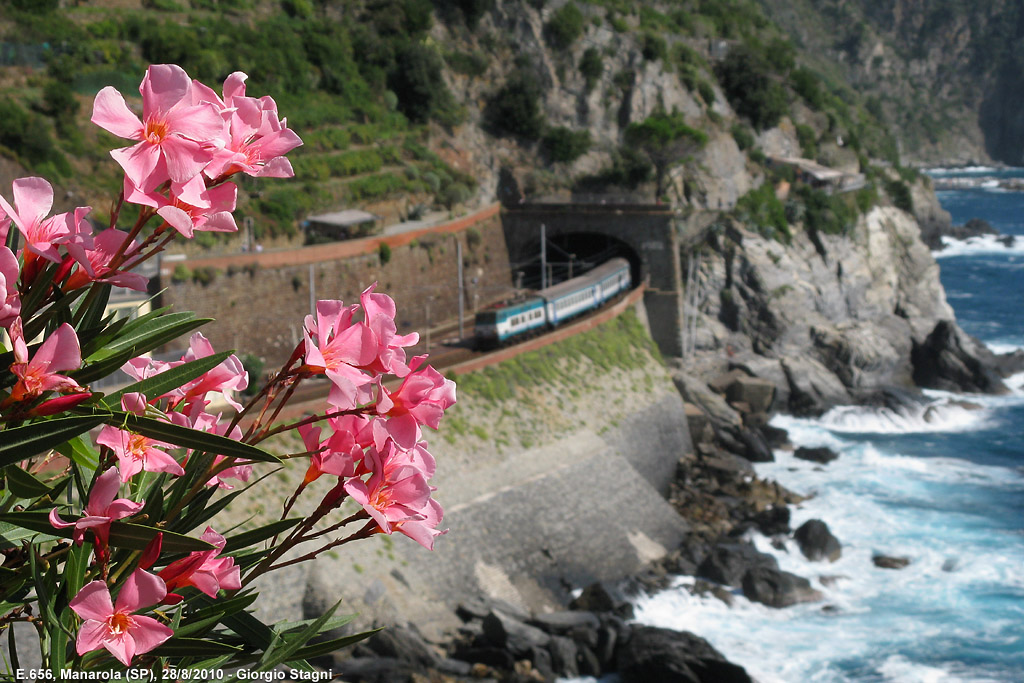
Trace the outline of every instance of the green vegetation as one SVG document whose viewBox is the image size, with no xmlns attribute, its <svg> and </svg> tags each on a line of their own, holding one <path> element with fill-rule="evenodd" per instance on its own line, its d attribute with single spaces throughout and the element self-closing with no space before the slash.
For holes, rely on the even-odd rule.
<svg viewBox="0 0 1024 683">
<path fill-rule="evenodd" d="M 914 205 L 912 195 L 909 186 L 901 179 L 892 179 L 885 182 L 885 189 L 892 201 L 894 206 L 906 212 L 913 213 L 914 209 Z"/>
<path fill-rule="evenodd" d="M 783 203 L 776 197 L 773 185 L 769 182 L 765 182 L 758 188 L 750 191 L 739 199 L 734 213 L 743 222 L 754 227 L 764 237 L 788 244 L 792 237 Z"/>
<path fill-rule="evenodd" d="M 567 49 L 584 33 L 585 19 L 582 12 L 572 0 L 554 12 L 545 26 L 545 36 L 549 44 L 556 49 Z"/>
<path fill-rule="evenodd" d="M 853 226 L 857 217 L 857 207 L 855 198 L 848 195 L 830 195 L 821 190 L 816 189 L 806 185 L 796 187 L 796 193 L 803 204 L 803 220 L 805 229 L 812 233 L 816 232 L 827 234 L 846 234 Z"/>
<path fill-rule="evenodd" d="M 587 93 L 591 92 L 600 79 L 603 73 L 603 62 L 600 51 L 593 47 L 590 47 L 585 50 L 581 58 L 579 69 L 585 80 Z"/>
<path fill-rule="evenodd" d="M 783 115 L 788 111 L 788 99 L 784 88 L 772 78 L 768 60 L 745 45 L 740 45 L 730 51 L 726 58 L 718 65 L 717 73 L 723 89 L 732 106 L 740 116 L 746 117 L 756 129 L 761 130 L 775 126 Z"/>
<path fill-rule="evenodd" d="M 585 363 L 593 369 L 603 371 L 640 369 L 655 360 L 661 362 L 660 353 L 644 327 L 632 311 L 628 311 L 592 330 L 555 343 L 538 350 L 522 354 L 502 363 L 459 377 L 458 382 L 461 402 L 469 405 L 483 400 L 494 405 L 521 395 L 523 391 L 545 384 L 567 387 L 578 384 L 587 373 L 580 373 L 581 365 Z"/>
<path fill-rule="evenodd" d="M 539 79 L 529 64 L 522 64 L 515 69 L 506 82 L 488 101 L 484 114 L 485 122 L 492 132 L 498 135 L 513 135 L 532 140 L 538 139 L 544 130 L 545 121 L 540 102 L 542 91 Z"/>
<path fill-rule="evenodd" d="M 551 162 L 572 162 L 585 153 L 590 149 L 591 139 L 589 130 L 575 131 L 565 127 L 554 127 L 545 132 L 541 140 L 541 145 L 545 155 Z"/>
<path fill-rule="evenodd" d="M 687 125 L 681 113 L 658 111 L 639 123 L 632 123 L 625 129 L 625 139 L 628 144 L 636 146 L 647 155 L 655 169 L 656 197 L 661 197 L 665 190 L 664 184 L 666 173 L 671 166 L 684 162 L 707 142 L 706 134 Z"/>
</svg>

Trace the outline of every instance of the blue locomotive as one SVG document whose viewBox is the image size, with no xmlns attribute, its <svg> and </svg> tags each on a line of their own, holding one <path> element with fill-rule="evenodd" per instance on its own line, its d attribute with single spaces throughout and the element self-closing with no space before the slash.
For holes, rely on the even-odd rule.
<svg viewBox="0 0 1024 683">
<path fill-rule="evenodd" d="M 622 258 L 614 258 L 582 275 L 539 291 L 534 296 L 508 304 L 497 304 L 477 313 L 475 320 L 475 332 L 478 345 L 482 347 L 495 347 L 554 327 L 568 320 L 599 307 L 609 300 L 629 289 L 632 285 L 629 262 Z"/>
</svg>

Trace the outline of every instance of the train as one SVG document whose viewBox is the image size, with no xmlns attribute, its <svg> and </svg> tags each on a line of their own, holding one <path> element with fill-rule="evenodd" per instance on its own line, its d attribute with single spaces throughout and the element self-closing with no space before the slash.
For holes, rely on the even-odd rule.
<svg viewBox="0 0 1024 683">
<path fill-rule="evenodd" d="M 614 258 L 582 275 L 538 291 L 533 295 L 516 302 L 495 304 L 477 313 L 475 319 L 475 333 L 478 346 L 482 348 L 495 348 L 553 328 L 569 320 L 595 309 L 631 288 L 632 284 L 629 262 L 623 258 Z"/>
</svg>

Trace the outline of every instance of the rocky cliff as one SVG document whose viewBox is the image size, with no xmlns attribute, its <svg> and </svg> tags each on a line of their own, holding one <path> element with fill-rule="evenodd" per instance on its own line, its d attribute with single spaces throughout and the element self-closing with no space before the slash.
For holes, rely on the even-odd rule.
<svg viewBox="0 0 1024 683">
<path fill-rule="evenodd" d="M 884 389 L 929 386 L 972 392 L 998 392 L 1006 389 L 993 369 L 978 359 L 987 352 L 958 328 L 940 282 L 938 265 L 920 238 L 920 226 L 912 215 L 892 207 L 876 207 L 859 219 L 848 234 L 835 235 L 796 231 L 789 245 L 768 239 L 736 222 L 728 222 L 709 240 L 701 261 L 701 274 L 707 295 L 701 307 L 695 338 L 696 352 L 690 366 L 691 373 L 709 377 L 735 366 L 776 385 L 775 409 L 798 414 L 817 414 L 835 405 L 869 400 Z M 952 354 L 958 361 L 932 362 L 942 354 Z"/>
</svg>

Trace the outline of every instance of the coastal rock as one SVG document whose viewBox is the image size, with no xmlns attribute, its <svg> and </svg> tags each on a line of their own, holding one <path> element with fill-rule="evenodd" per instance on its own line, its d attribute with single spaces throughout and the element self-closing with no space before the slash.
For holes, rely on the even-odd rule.
<svg viewBox="0 0 1024 683">
<path fill-rule="evenodd" d="M 772 382 L 754 377 L 743 376 L 735 379 L 726 389 L 726 398 L 731 403 L 744 403 L 749 406 L 750 412 L 759 413 L 765 413 L 770 410 L 774 396 L 775 386 Z"/>
<path fill-rule="evenodd" d="M 529 620 L 529 624 L 550 633 L 563 635 L 579 629 L 586 629 L 595 630 L 600 626 L 600 621 L 596 615 L 590 612 L 573 610 L 541 614 L 535 616 Z"/>
<path fill-rule="evenodd" d="M 778 561 L 772 556 L 758 551 L 752 545 L 744 543 L 718 544 L 698 567 L 698 576 L 725 585 L 737 587 L 741 585 L 743 577 L 751 568 L 762 567 L 773 569 L 778 569 Z"/>
<path fill-rule="evenodd" d="M 821 593 L 812 588 L 808 580 L 795 574 L 768 567 L 763 566 L 752 568 L 745 573 L 742 579 L 743 594 L 749 599 L 776 608 L 781 608 L 804 602 L 812 602 L 822 599 Z"/>
<path fill-rule="evenodd" d="M 1009 391 L 993 367 L 980 359 L 982 345 L 964 332 L 951 320 L 941 320 L 923 342 L 914 346 L 912 357 L 914 368 L 914 380 L 919 386 L 936 389 L 977 393 L 996 393 L 1005 394 Z"/>
<path fill-rule="evenodd" d="M 492 611 L 483 620 L 483 629 L 484 635 L 488 642 L 498 648 L 506 649 L 517 657 L 529 654 L 532 648 L 544 648 L 550 640 L 550 636 L 543 631 L 520 621 L 500 611 Z"/>
<path fill-rule="evenodd" d="M 911 562 L 910 558 L 901 556 L 891 556 L 878 554 L 872 557 L 872 561 L 876 567 L 884 569 L 891 569 L 895 570 L 902 569 L 908 566 Z"/>
<path fill-rule="evenodd" d="M 851 402 L 850 394 L 840 380 L 822 364 L 810 358 L 784 358 L 782 363 L 790 388 L 789 409 L 797 416 L 819 416 L 836 405 L 847 404 Z"/>
<path fill-rule="evenodd" d="M 623 618 L 630 619 L 633 615 L 632 603 L 621 591 L 613 585 L 597 582 L 584 588 L 580 595 L 571 601 L 569 605 L 570 609 L 601 613 L 613 613 Z"/>
<path fill-rule="evenodd" d="M 648 683 L 655 680 L 661 683 L 749 683 L 753 681 L 743 668 L 728 661 L 705 640 L 691 633 L 647 626 L 634 628 L 628 642 L 618 650 L 618 672 L 623 683 Z"/>
<path fill-rule="evenodd" d="M 818 561 L 826 559 L 830 562 L 834 562 L 840 558 L 842 553 L 840 542 L 831 532 L 825 522 L 817 519 L 812 519 L 800 526 L 794 533 L 794 538 L 798 544 L 803 555 L 811 561 Z"/>
<path fill-rule="evenodd" d="M 356 649 L 357 653 L 367 652 L 382 658 L 395 660 L 408 663 L 419 669 L 435 666 L 440 659 L 439 655 L 433 651 L 414 626 L 405 626 L 395 625 L 379 632 Z"/>
<path fill-rule="evenodd" d="M 800 447 L 795 450 L 794 455 L 796 458 L 822 464 L 826 464 L 838 458 L 838 454 L 830 448 L 824 447 Z"/>
<path fill-rule="evenodd" d="M 790 529 L 790 521 L 791 515 L 790 510 L 787 506 L 779 505 L 773 505 L 758 513 L 752 520 L 755 525 L 762 534 L 769 536 L 788 533 Z"/>
</svg>

